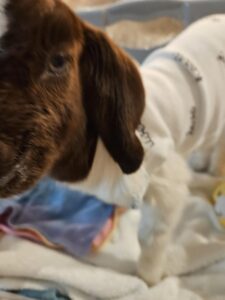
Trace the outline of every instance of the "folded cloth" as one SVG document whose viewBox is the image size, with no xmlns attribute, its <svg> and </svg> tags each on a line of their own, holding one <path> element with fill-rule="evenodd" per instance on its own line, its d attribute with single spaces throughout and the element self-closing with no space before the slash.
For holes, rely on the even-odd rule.
<svg viewBox="0 0 225 300">
<path fill-rule="evenodd" d="M 63 250 L 74 256 L 84 256 L 92 250 L 98 248 L 107 237 L 114 227 L 115 220 L 117 215 L 117 211 L 116 207 L 102 202 L 91 196 L 85 195 L 78 192 L 61 183 L 46 178 L 37 184 L 34 189 L 17 198 L 12 201 L 11 199 L 0 202 L 0 229 L 3 233 L 13 235 L 30 239 L 52 248 Z"/>
</svg>

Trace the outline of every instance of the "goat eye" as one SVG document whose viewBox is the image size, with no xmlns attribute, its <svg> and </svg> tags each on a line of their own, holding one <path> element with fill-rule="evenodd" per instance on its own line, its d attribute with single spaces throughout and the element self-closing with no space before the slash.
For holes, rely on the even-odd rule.
<svg viewBox="0 0 225 300">
<path fill-rule="evenodd" d="M 57 54 L 53 56 L 52 56 L 50 60 L 50 64 L 49 67 L 50 71 L 54 73 L 59 73 L 57 72 L 63 71 L 67 64 L 67 60 L 68 61 L 66 56 L 62 54 Z"/>
</svg>

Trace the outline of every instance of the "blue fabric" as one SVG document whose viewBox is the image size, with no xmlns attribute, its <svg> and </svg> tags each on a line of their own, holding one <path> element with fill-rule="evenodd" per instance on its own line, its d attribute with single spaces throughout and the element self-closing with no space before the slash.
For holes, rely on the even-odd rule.
<svg viewBox="0 0 225 300">
<path fill-rule="evenodd" d="M 56 245 L 62 246 L 67 252 L 75 256 L 85 256 L 89 251 L 93 240 L 101 230 L 114 211 L 116 207 L 104 203 L 91 196 L 82 194 L 56 181 L 47 178 L 43 180 L 32 190 L 15 200 L 5 200 L 0 202 L 0 215 L 10 210 L 7 222 L 10 228 L 33 228 L 39 232 L 49 240 Z"/>
<path fill-rule="evenodd" d="M 13 294 L 15 294 L 29 298 L 40 300 L 71 300 L 68 296 L 63 294 L 57 290 L 53 289 L 46 290 L 44 291 L 28 289 L 24 289 L 20 290 L 16 290 L 6 291 Z"/>
</svg>

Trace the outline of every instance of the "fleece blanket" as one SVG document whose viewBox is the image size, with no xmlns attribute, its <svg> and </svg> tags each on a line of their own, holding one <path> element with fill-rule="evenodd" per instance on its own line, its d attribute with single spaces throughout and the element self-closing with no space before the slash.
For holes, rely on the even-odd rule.
<svg viewBox="0 0 225 300">
<path fill-rule="evenodd" d="M 0 241 L 0 289 L 8 290 L 23 289 L 56 289 L 67 295 L 73 300 L 115 299 L 122 300 L 218 300 L 225 300 L 225 233 L 218 220 L 213 208 L 204 198 L 200 197 L 191 197 L 186 206 L 175 236 L 167 252 L 168 269 L 173 264 L 172 272 L 169 277 L 164 279 L 157 285 L 153 287 L 149 287 L 140 279 L 136 276 L 135 267 L 140 251 L 137 240 L 138 223 L 140 216 L 138 210 L 132 210 L 123 215 L 117 229 L 111 239 L 105 246 L 100 253 L 90 256 L 85 261 L 77 260 L 73 257 L 28 241 L 8 236 L 3 236 Z M 6 292 L 0 292 L 0 299 L 10 299 L 5 297 Z"/>
<path fill-rule="evenodd" d="M 8 199 L 0 202 L 0 232 L 25 238 L 35 241 L 49 247 L 63 251 L 77 257 L 86 256 L 87 253 L 98 250 L 104 242 L 104 241 L 113 229 L 114 220 L 119 212 L 119 208 L 113 206 L 105 203 L 90 195 L 83 194 L 73 189 L 68 187 L 64 184 L 53 180 L 49 178 L 43 178 L 35 187 L 23 194 L 13 199 Z"/>
</svg>

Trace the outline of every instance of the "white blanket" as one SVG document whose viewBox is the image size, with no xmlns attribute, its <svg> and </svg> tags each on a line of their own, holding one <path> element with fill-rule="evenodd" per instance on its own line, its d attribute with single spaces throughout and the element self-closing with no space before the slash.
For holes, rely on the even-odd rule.
<svg viewBox="0 0 225 300">
<path fill-rule="evenodd" d="M 88 260 L 98 265 L 96 267 L 90 264 L 78 261 L 66 255 L 43 247 L 28 241 L 21 240 L 11 237 L 2 237 L 0 244 L 0 287 L 5 289 L 10 288 L 42 288 L 55 287 L 69 294 L 72 299 L 77 300 L 111 299 L 116 300 L 204 300 L 225 300 L 225 233 L 220 228 L 212 208 L 204 199 L 192 198 L 185 209 L 185 214 L 181 221 L 178 229 L 168 251 L 168 268 L 172 269 L 173 274 L 154 287 L 148 287 L 140 279 L 135 276 L 135 263 L 139 254 L 139 249 L 136 234 L 139 215 L 137 211 L 130 211 L 122 218 L 118 228 L 111 240 L 105 247 L 100 254 Z M 0 293 L 0 299 L 6 299 Z"/>
</svg>

